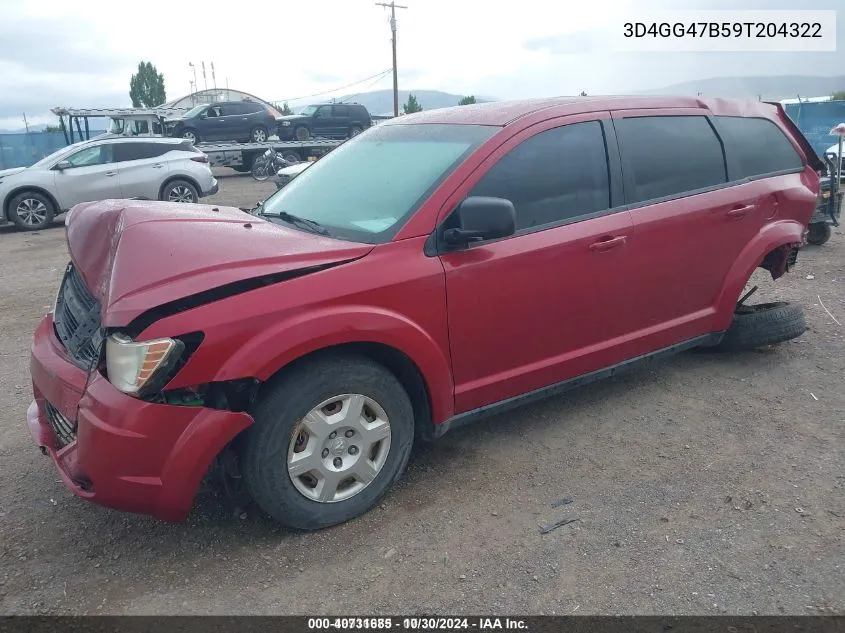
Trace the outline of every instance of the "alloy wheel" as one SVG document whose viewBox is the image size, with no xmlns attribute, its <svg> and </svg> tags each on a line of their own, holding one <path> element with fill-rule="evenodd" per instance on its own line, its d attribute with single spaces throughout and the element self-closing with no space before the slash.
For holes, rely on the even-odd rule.
<svg viewBox="0 0 845 633">
<path fill-rule="evenodd" d="M 45 204 L 39 200 L 34 198 L 25 198 L 16 206 L 16 213 L 25 225 L 30 226 L 36 226 L 45 222 L 47 218 L 48 210 Z"/>
</svg>

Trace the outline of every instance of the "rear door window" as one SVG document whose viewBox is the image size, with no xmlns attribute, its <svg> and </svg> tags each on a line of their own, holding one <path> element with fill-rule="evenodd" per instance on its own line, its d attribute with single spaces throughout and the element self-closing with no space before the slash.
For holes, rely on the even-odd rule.
<svg viewBox="0 0 845 633">
<path fill-rule="evenodd" d="M 177 147 L 175 145 L 162 143 L 145 143 L 119 143 L 115 144 L 115 162 L 122 162 L 155 158 L 164 154 Z"/>
<path fill-rule="evenodd" d="M 349 117 L 349 110 L 348 106 L 342 105 L 333 105 L 332 108 L 332 117 Z"/>
<path fill-rule="evenodd" d="M 728 154 L 736 159 L 739 171 L 738 178 L 750 178 L 785 172 L 802 170 L 804 165 L 801 157 L 779 127 L 773 122 L 763 118 L 719 116 L 717 120 Z"/>
<path fill-rule="evenodd" d="M 602 125 L 597 121 L 570 124 L 541 132 L 518 145 L 491 167 L 471 191 L 470 196 L 490 196 L 508 199 L 514 204 L 517 218 L 517 231 L 570 221 L 608 209 L 610 205 L 610 185 L 607 153 Z"/>
<path fill-rule="evenodd" d="M 615 123 L 624 172 L 630 175 L 628 181 L 631 185 L 626 192 L 628 203 L 636 203 L 679 195 L 727 183 L 727 169 L 722 143 L 705 116 L 646 116 L 617 119 Z"/>
</svg>

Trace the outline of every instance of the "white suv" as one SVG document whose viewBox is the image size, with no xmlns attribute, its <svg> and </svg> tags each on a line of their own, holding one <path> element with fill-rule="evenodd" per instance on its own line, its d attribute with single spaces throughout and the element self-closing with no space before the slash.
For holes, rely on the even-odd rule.
<svg viewBox="0 0 845 633">
<path fill-rule="evenodd" d="M 218 185 L 211 171 L 208 157 L 186 140 L 170 138 L 124 138 L 120 137 L 84 141 L 64 148 L 28 167 L 0 171 L 0 223 L 7 220 L 26 230 L 39 230 L 50 224 L 55 216 L 82 202 L 126 198 L 160 200 L 195 204 L 201 197 L 217 193 Z"/>
</svg>

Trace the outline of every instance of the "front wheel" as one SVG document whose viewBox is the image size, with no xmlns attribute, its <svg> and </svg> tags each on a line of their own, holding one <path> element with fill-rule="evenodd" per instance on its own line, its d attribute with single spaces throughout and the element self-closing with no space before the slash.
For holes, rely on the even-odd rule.
<svg viewBox="0 0 845 633">
<path fill-rule="evenodd" d="M 194 145 L 200 142 L 200 137 L 199 133 L 192 129 L 184 130 L 181 137 L 189 141 Z"/>
<path fill-rule="evenodd" d="M 47 196 L 35 191 L 19 193 L 9 203 L 9 219 L 19 228 L 30 231 L 40 230 L 52 223 L 55 212 L 55 208 L 52 202 Z"/>
<path fill-rule="evenodd" d="M 252 177 L 257 181 L 264 181 L 269 178 L 271 171 L 271 161 L 264 156 L 260 156 L 254 160 L 251 171 Z"/>
<path fill-rule="evenodd" d="M 827 242 L 830 238 L 832 234 L 832 230 L 831 225 L 826 222 L 818 222 L 810 225 L 807 240 L 809 244 L 820 246 Z"/>
<path fill-rule="evenodd" d="M 345 522 L 366 512 L 389 490 L 406 468 L 414 436 L 413 410 L 409 397 L 396 377 L 382 366 L 364 357 L 337 355 L 307 362 L 279 379 L 259 401 L 253 413 L 255 423 L 248 430 L 239 450 L 245 485 L 259 507 L 282 524 L 297 529 L 314 530 Z"/>
<path fill-rule="evenodd" d="M 306 141 L 310 138 L 311 134 L 310 130 L 304 126 L 297 126 L 294 131 L 294 136 L 297 141 Z"/>
</svg>

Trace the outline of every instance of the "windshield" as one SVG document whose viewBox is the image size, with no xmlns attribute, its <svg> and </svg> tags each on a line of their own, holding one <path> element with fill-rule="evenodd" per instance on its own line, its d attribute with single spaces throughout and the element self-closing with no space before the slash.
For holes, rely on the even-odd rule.
<svg viewBox="0 0 845 633">
<path fill-rule="evenodd" d="M 264 202 L 261 214 L 269 216 L 286 214 L 321 224 L 331 236 L 369 243 L 382 243 L 390 240 L 412 214 L 461 160 L 499 129 L 490 126 L 428 124 L 402 124 L 375 127 L 337 147 Z"/>
<path fill-rule="evenodd" d="M 196 116 L 207 108 L 207 105 L 199 105 L 192 108 L 182 115 L 183 118 L 192 118 Z"/>
<path fill-rule="evenodd" d="M 317 105 L 311 105 L 304 107 L 300 112 L 301 115 L 310 116 L 315 112 L 318 107 Z"/>
</svg>

